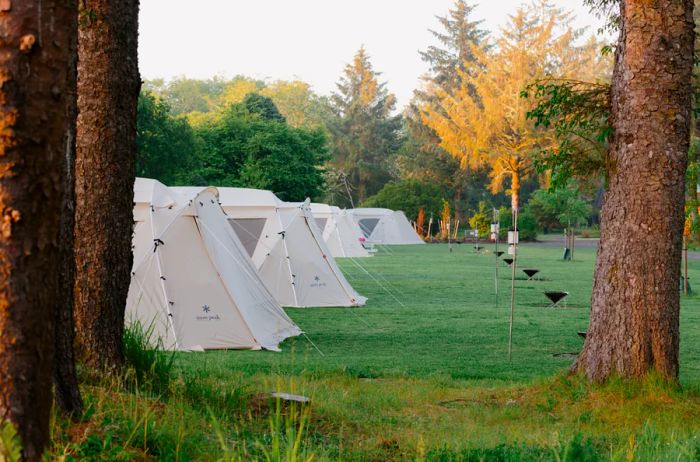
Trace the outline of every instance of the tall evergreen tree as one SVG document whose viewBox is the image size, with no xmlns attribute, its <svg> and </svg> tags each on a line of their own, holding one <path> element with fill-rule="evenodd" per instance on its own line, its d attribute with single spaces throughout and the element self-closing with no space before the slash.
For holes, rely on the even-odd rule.
<svg viewBox="0 0 700 462">
<path fill-rule="evenodd" d="M 487 47 L 488 32 L 479 27 L 482 21 L 471 19 L 476 5 L 470 5 L 464 0 L 456 0 L 453 7 L 446 15 L 436 17 L 443 28 L 439 31 L 431 30 L 432 35 L 437 39 L 438 45 L 433 45 L 420 52 L 421 59 L 429 65 L 429 72 L 424 78 L 424 87 L 415 91 L 413 99 L 406 112 L 407 125 L 414 144 L 413 149 L 404 150 L 401 164 L 404 174 L 410 176 L 428 176 L 441 182 L 453 191 L 453 201 L 457 215 L 461 213 L 460 203 L 463 203 L 469 186 L 480 182 L 483 176 L 475 175 L 472 169 L 451 157 L 449 153 L 440 146 L 440 139 L 433 130 L 423 122 L 420 113 L 428 107 L 434 110 L 439 110 L 437 90 L 450 93 L 456 90 L 460 82 L 460 74 L 474 75 L 481 67 L 478 61 L 476 50 Z"/>
<path fill-rule="evenodd" d="M 338 91 L 332 95 L 331 102 L 336 117 L 329 125 L 333 140 L 333 159 L 330 165 L 346 175 L 351 186 L 351 192 L 354 203 L 358 204 L 377 192 L 391 177 L 389 161 L 396 153 L 401 144 L 402 118 L 393 114 L 396 102 L 394 95 L 389 93 L 384 82 L 379 81 L 380 74 L 374 70 L 365 49 L 361 47 L 354 57 L 353 62 L 347 65 L 337 85 Z"/>
<path fill-rule="evenodd" d="M 679 369 L 679 287 L 683 222 L 684 186 L 688 155 L 692 99 L 692 74 L 694 57 L 693 0 L 621 0 L 619 4 L 619 33 L 611 92 L 611 123 L 614 130 L 608 154 L 608 185 L 601 214 L 601 239 L 596 261 L 588 336 L 575 366 L 593 380 L 602 381 L 612 377 L 642 377 L 654 371 L 671 381 L 677 381 Z"/>
<path fill-rule="evenodd" d="M 464 0 L 456 0 L 453 8 L 449 10 L 446 16 L 437 18 L 444 30 L 440 31 L 430 30 L 431 34 L 437 39 L 440 45 L 431 45 L 424 51 L 419 52 L 422 60 L 430 65 L 429 83 L 440 87 L 445 90 L 453 89 L 458 85 L 460 72 L 472 73 L 479 62 L 474 52 L 474 47 L 484 47 L 488 36 L 488 32 L 480 28 L 481 20 L 475 21 L 470 18 L 476 6 L 470 5 Z"/>
<path fill-rule="evenodd" d="M 79 30 L 78 51 L 78 110 L 76 148 L 76 164 L 75 256 L 76 272 L 74 293 L 77 342 L 83 359 L 91 368 L 114 369 L 123 365 L 122 338 L 126 300 L 131 275 L 132 258 L 131 239 L 133 224 L 133 186 L 137 145 L 137 110 L 140 85 L 137 50 L 139 0 L 83 0 L 80 5 L 83 22 Z"/>
</svg>

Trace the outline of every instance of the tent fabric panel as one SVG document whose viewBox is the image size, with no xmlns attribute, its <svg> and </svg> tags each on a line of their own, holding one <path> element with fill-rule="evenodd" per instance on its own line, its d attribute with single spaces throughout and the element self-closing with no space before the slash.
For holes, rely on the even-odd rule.
<svg viewBox="0 0 700 462">
<path fill-rule="evenodd" d="M 125 315 L 127 325 L 137 321 L 149 335 L 149 341 L 152 347 L 162 347 L 166 349 L 176 349 L 176 342 L 170 324 L 162 285 L 155 255 L 151 254 L 146 262 L 134 271 L 128 293 Z"/>
<path fill-rule="evenodd" d="M 278 303 L 283 306 L 290 306 L 294 307 L 299 306 L 295 293 L 295 274 L 291 270 L 288 262 L 285 238 L 279 238 L 273 249 L 270 250 L 262 265 L 258 268 L 258 272 L 267 289 L 268 289 Z"/>
<path fill-rule="evenodd" d="M 348 214 L 344 212 L 340 212 L 336 217 L 336 221 L 337 233 L 342 244 L 343 248 L 344 256 L 356 258 L 359 257 L 368 257 L 373 256 L 364 247 L 360 241 L 360 238 L 365 238 L 360 228 Z"/>
<path fill-rule="evenodd" d="M 223 282 L 232 295 L 242 316 L 250 327 L 258 343 L 266 349 L 276 349 L 278 343 L 290 336 L 300 334 L 300 330 L 275 301 L 270 293 L 262 283 L 255 268 L 235 233 L 227 223 L 226 216 L 217 203 L 207 196 L 211 192 L 205 191 L 198 196 L 205 200 L 195 202 L 200 232 L 211 259 Z"/>
<path fill-rule="evenodd" d="M 258 346 L 257 342 L 225 287 L 220 281 L 218 274 L 208 257 L 194 219 L 182 218 L 171 225 L 166 235 L 162 238 L 164 245 L 159 246 L 158 250 L 163 270 L 164 283 L 172 316 L 171 318 L 180 349 L 243 348 L 253 348 Z"/>
<path fill-rule="evenodd" d="M 368 238 L 369 242 L 380 244 L 399 245 L 424 244 L 413 228 L 410 224 L 404 213 L 400 211 L 396 211 L 389 215 L 381 218 L 379 222 L 372 233 Z"/>
<path fill-rule="evenodd" d="M 289 248 L 290 263 L 295 276 L 295 286 L 300 306 L 354 306 L 363 305 L 367 299 L 359 295 L 348 282 L 334 260 L 319 231 L 307 205 L 303 205 L 293 212 L 287 212 L 287 216 L 294 219 L 288 219 L 287 229 L 290 234 L 304 239 L 299 244 Z"/>
</svg>

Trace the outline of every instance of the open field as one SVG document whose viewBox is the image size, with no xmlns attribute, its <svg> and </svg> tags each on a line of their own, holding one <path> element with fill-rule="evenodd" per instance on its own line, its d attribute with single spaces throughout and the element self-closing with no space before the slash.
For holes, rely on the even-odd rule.
<svg viewBox="0 0 700 462">
<path fill-rule="evenodd" d="M 261 447 L 273 444 L 275 431 L 269 429 L 269 403 L 260 397 L 270 390 L 282 390 L 311 396 L 303 448 L 318 460 L 694 460 L 699 447 L 700 413 L 700 298 L 693 296 L 682 301 L 682 391 L 658 384 L 651 378 L 641 385 L 613 383 L 602 388 L 588 385 L 578 377 L 567 378 L 564 373 L 583 342 L 576 332 L 586 329 L 595 249 L 579 248 L 574 262 L 560 262 L 561 248 L 528 243 L 520 248 L 519 268 L 539 268 L 539 281 L 527 281 L 518 268 L 517 294 L 512 362 L 507 357 L 510 269 L 501 265 L 499 305 L 494 304 L 494 255 L 473 253 L 471 245 L 454 246 L 454 252 L 449 254 L 446 244 L 385 248 L 373 259 L 339 261 L 357 291 L 370 298 L 366 307 L 354 309 L 291 309 L 287 311 L 322 352 L 323 356 L 303 337 L 285 342 L 282 353 L 226 351 L 175 355 L 175 378 L 169 397 L 153 400 L 96 387 L 88 390 L 96 411 L 112 419 L 116 441 L 123 441 L 129 434 L 114 416 L 134 407 L 127 421 L 139 431 L 138 418 L 154 422 L 150 438 L 161 437 L 161 447 L 144 437 L 140 454 L 164 460 L 219 460 L 222 446 L 238 448 L 240 461 L 265 456 Z M 571 294 L 565 309 L 549 309 L 542 290 L 568 290 Z M 691 263 L 691 281 L 700 280 L 700 261 Z M 288 425 L 299 425 L 298 414 Z M 181 444 L 162 443 L 181 438 Z M 148 409 L 146 418 L 136 410 Z"/>
<path fill-rule="evenodd" d="M 189 371 L 235 370 L 246 373 L 272 372 L 286 374 L 322 375 L 340 373 L 359 378 L 403 377 L 445 379 L 481 379 L 523 382 L 564 370 L 571 362 L 570 358 L 552 356 L 561 353 L 576 353 L 583 343 L 577 332 L 587 327 L 595 253 L 592 249 L 577 249 L 575 262 L 560 261 L 562 249 L 526 243 L 521 248 L 517 273 L 513 355 L 512 362 L 507 359 L 507 345 L 510 296 L 510 269 L 502 265 L 499 271 L 499 306 L 495 306 L 494 281 L 494 255 L 473 253 L 471 245 L 455 245 L 450 255 L 446 245 L 392 247 L 369 259 L 338 260 L 349 280 L 359 292 L 370 299 L 365 307 L 356 309 L 286 309 L 290 315 L 325 355 L 320 355 L 304 337 L 284 343 L 282 354 L 262 354 L 258 352 L 210 352 L 203 355 L 180 355 L 177 363 Z M 693 297 L 683 301 L 682 320 L 682 381 L 687 384 L 700 382 L 700 299 Z M 566 309 L 546 309 L 547 302 L 543 290 L 564 290 L 570 292 Z M 527 281 L 520 268 L 540 268 L 539 281 Z M 691 264 L 690 281 L 698 280 L 700 265 Z M 394 295 L 396 299 L 374 281 L 371 275 Z M 366 268 L 370 275 L 364 273 L 357 263 Z"/>
</svg>

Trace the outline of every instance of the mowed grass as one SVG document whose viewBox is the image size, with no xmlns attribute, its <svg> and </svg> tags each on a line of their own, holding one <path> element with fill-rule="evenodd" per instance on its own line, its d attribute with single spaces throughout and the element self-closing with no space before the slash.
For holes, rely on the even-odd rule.
<svg viewBox="0 0 700 462">
<path fill-rule="evenodd" d="M 285 310 L 309 336 L 289 340 L 282 345 L 283 353 L 235 351 L 225 351 L 178 355 L 178 365 L 187 370 L 258 373 L 323 375 L 341 373 L 360 378 L 381 378 L 394 377 L 503 380 L 521 382 L 554 374 L 567 368 L 572 359 L 565 353 L 577 353 L 584 342 L 576 333 L 587 329 L 595 253 L 594 249 L 579 249 L 573 262 L 562 261 L 560 248 L 531 244 L 521 245 L 516 274 L 516 294 L 512 360 L 508 359 L 508 328 L 510 312 L 510 269 L 501 263 L 499 270 L 499 297 L 496 305 L 494 273 L 495 259 L 492 253 L 474 254 L 472 245 L 454 245 L 450 254 L 446 245 L 396 246 L 381 249 L 373 258 L 338 261 L 351 284 L 369 299 L 366 306 L 358 308 L 310 308 Z M 682 301 L 682 383 L 700 383 L 700 298 L 690 297 Z M 563 290 L 571 293 L 560 309 L 545 308 L 550 303 L 542 293 L 546 290 Z M 521 268 L 538 268 L 537 281 L 527 281 Z M 699 280 L 700 264 L 691 261 L 690 281 Z"/>
<path fill-rule="evenodd" d="M 312 400 L 307 444 L 318 460 L 549 460 L 691 460 L 698 454 L 700 362 L 700 300 L 694 296 L 682 299 L 681 389 L 671 388 L 651 378 L 640 385 L 616 381 L 604 387 L 591 386 L 579 378 L 566 376 L 566 371 L 584 341 L 576 333 L 587 328 L 595 250 L 578 248 L 575 262 L 560 261 L 562 249 L 538 244 L 521 245 L 517 278 L 512 360 L 507 355 L 510 302 L 510 267 L 499 267 L 499 299 L 496 305 L 494 286 L 495 257 L 490 253 L 476 254 L 471 245 L 455 245 L 451 254 L 445 244 L 383 248 L 374 258 L 338 261 L 356 290 L 370 299 L 365 307 L 349 309 L 335 308 L 287 309 L 288 313 L 308 335 L 284 342 L 282 353 L 235 351 L 177 354 L 175 364 L 188 388 L 208 390 L 189 402 L 196 408 L 213 408 L 226 426 L 231 441 L 261 438 L 266 424 L 246 409 L 267 391 L 278 390 L 308 395 Z M 571 293 L 563 309 L 547 308 L 543 290 L 565 290 Z M 539 268 L 538 281 L 526 281 L 521 268 Z M 691 261 L 691 281 L 699 280 L 700 264 Z M 570 457 L 591 448 L 597 458 Z M 229 411 L 224 397 L 236 396 Z"/>
</svg>

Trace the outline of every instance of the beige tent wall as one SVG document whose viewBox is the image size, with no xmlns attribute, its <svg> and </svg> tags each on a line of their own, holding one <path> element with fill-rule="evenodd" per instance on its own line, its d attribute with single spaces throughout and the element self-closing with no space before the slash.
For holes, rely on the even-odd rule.
<svg viewBox="0 0 700 462">
<path fill-rule="evenodd" d="M 401 245 L 424 244 L 424 241 L 419 237 L 402 211 L 393 211 L 388 209 L 370 208 L 351 209 L 349 212 L 353 219 L 360 227 L 367 238 L 368 243 L 387 245 Z"/>
<path fill-rule="evenodd" d="M 189 351 L 209 349 L 262 349 L 279 350 L 278 344 L 286 338 L 301 333 L 265 287 L 218 203 L 217 191 L 211 188 L 202 191 L 190 201 L 173 193 L 168 196 L 170 200 L 158 201 L 158 197 L 135 196 L 135 204 L 134 267 L 127 303 L 127 321 L 136 321 L 152 329 L 154 338 L 160 339 L 165 348 Z M 155 188 L 160 196 L 166 195 L 168 188 L 158 183 Z M 137 187 L 141 187 L 149 180 L 137 179 Z"/>
<path fill-rule="evenodd" d="M 252 260 L 268 290 L 281 305 L 293 307 L 348 307 L 365 305 L 366 298 L 358 294 L 352 287 L 338 267 L 320 232 L 307 203 L 286 203 L 279 200 L 272 192 L 241 188 L 219 188 L 219 200 L 233 228 L 241 240 L 258 240 L 252 255 Z M 265 219 L 261 234 L 257 236 L 241 221 Z M 190 197 L 203 188 L 171 188 Z"/>
<path fill-rule="evenodd" d="M 372 256 L 372 254 L 365 249 L 360 241 L 364 236 L 359 227 L 345 211 L 341 210 L 337 207 L 324 204 L 311 203 L 311 209 L 312 213 L 318 224 L 322 222 L 324 226 L 320 229 L 324 240 L 334 257 L 363 258 Z"/>
</svg>

